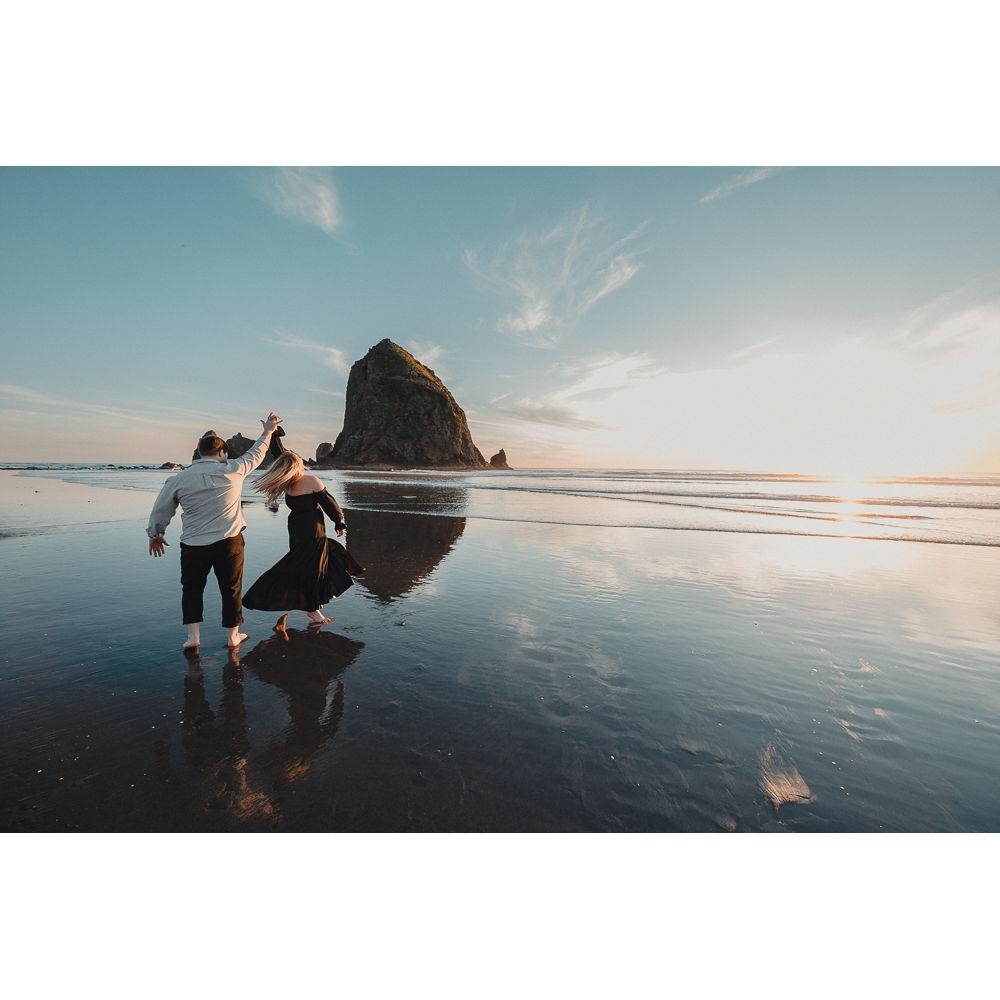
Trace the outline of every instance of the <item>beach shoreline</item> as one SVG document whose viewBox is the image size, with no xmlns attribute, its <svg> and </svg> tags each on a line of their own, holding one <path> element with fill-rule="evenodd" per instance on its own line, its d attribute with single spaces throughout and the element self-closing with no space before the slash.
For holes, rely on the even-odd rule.
<svg viewBox="0 0 1000 1000">
<path fill-rule="evenodd" d="M 379 481 L 343 482 L 349 545 L 359 546 L 371 571 L 326 610 L 336 619 L 318 637 L 293 613 L 287 641 L 271 633 L 274 615 L 246 612 L 249 640 L 233 658 L 224 648 L 214 586 L 207 588 L 203 655 L 193 664 L 181 655 L 176 521 L 165 560 L 148 558 L 144 527 L 155 492 L 122 473 L 122 489 L 3 471 L 0 549 L 17 587 L 4 609 L 5 648 L 0 656 L 0 719 L 8 736 L 0 763 L 0 827 L 11 830 L 980 830 L 1000 828 L 989 779 L 1000 759 L 994 608 L 1000 557 L 994 548 L 697 531 L 640 531 L 557 522 L 562 496 L 531 498 L 554 511 L 550 522 L 513 521 L 504 494 Z M 286 549 L 285 515 L 249 503 L 246 586 Z"/>
</svg>

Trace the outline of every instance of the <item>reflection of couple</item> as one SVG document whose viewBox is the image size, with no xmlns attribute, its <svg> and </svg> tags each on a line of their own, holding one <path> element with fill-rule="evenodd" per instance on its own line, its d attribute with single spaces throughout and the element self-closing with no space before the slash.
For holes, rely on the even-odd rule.
<svg viewBox="0 0 1000 1000">
<path fill-rule="evenodd" d="M 321 752 L 334 739 L 344 711 L 345 687 L 340 675 L 356 660 L 364 644 L 343 636 L 311 629 L 306 632 L 284 632 L 261 642 L 247 655 L 234 648 L 222 673 L 222 694 L 217 710 L 213 710 L 206 695 L 200 657 L 191 655 L 184 683 L 182 750 L 193 775 L 168 769 L 166 774 L 182 808 L 195 813 L 190 818 L 200 825 L 230 824 L 233 819 L 278 825 L 282 819 L 282 791 L 308 773 Z M 249 673 L 268 686 L 279 689 L 287 700 L 288 722 L 283 731 L 263 745 L 252 746 L 244 699 L 244 677 Z"/>
<path fill-rule="evenodd" d="M 279 417 L 272 413 L 263 422 L 264 430 L 252 447 L 239 458 L 229 459 L 225 442 L 211 431 L 198 440 L 198 459 L 166 481 L 154 505 L 147 530 L 150 555 L 162 556 L 166 545 L 164 533 L 179 505 L 182 513 L 181 554 L 182 612 L 188 635 L 183 648 L 192 651 L 200 647 L 200 625 L 203 614 L 203 592 L 210 571 L 214 571 L 222 596 L 222 623 L 228 632 L 227 645 L 236 647 L 248 637 L 240 629 L 243 605 L 256 610 L 281 611 L 304 610 L 311 624 L 328 623 L 321 606 L 352 586 L 351 576 L 363 571 L 338 541 L 326 537 L 324 512 L 333 520 L 338 537 L 345 534 L 344 512 L 316 476 L 306 475 L 301 457 L 280 445 Z M 253 482 L 272 504 L 284 495 L 288 508 L 289 552 L 242 596 L 245 521 L 240 504 L 244 479 L 262 463 L 269 449 L 278 453 L 272 465 Z"/>
</svg>

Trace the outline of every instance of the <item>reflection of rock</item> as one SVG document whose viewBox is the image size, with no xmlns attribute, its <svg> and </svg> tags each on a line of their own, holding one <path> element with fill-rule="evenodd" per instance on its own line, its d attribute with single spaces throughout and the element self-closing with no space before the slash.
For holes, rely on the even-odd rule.
<svg viewBox="0 0 1000 1000">
<path fill-rule="evenodd" d="M 390 339 L 383 339 L 352 366 L 346 390 L 344 425 L 336 440 L 331 459 L 341 466 L 451 467 L 482 468 L 487 464 L 472 440 L 465 413 L 435 373 Z"/>
<path fill-rule="evenodd" d="M 348 479 L 343 484 L 343 499 L 346 506 L 383 510 L 400 510 L 408 513 L 427 512 L 456 515 L 465 514 L 469 492 L 466 488 L 455 486 L 448 482 L 435 481 L 429 477 L 421 483 L 408 482 L 402 483 L 386 480 L 375 482 L 358 482 Z"/>
<path fill-rule="evenodd" d="M 465 518 L 460 517 L 381 512 L 348 508 L 345 515 L 348 523 L 348 552 L 367 569 L 354 583 L 384 603 L 390 603 L 417 587 L 439 564 L 452 549 L 464 531 Z"/>
<path fill-rule="evenodd" d="M 333 444 L 329 442 L 323 442 L 318 445 L 316 451 L 316 462 L 322 462 L 327 460 L 333 451 Z"/>
<path fill-rule="evenodd" d="M 510 469 L 504 449 L 502 447 L 499 452 L 491 457 L 489 463 L 491 468 L 502 469 Z"/>
</svg>

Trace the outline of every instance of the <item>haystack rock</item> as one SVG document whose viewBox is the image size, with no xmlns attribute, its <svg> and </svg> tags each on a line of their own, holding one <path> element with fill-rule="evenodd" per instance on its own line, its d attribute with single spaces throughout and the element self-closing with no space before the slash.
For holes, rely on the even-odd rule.
<svg viewBox="0 0 1000 1000">
<path fill-rule="evenodd" d="M 491 457 L 489 463 L 491 468 L 509 470 L 510 466 L 508 465 L 505 450 L 501 448 L 500 451 Z"/>
<path fill-rule="evenodd" d="M 329 460 L 342 466 L 363 466 L 384 465 L 413 468 L 447 467 L 456 468 L 486 468 L 487 463 L 472 439 L 465 413 L 435 373 L 394 342 L 384 338 L 352 366 L 346 389 L 344 426 L 337 438 Z"/>
<path fill-rule="evenodd" d="M 330 456 L 333 451 L 333 444 L 329 442 L 323 442 L 318 445 L 316 451 L 316 462 L 318 463 L 326 461 Z"/>
</svg>

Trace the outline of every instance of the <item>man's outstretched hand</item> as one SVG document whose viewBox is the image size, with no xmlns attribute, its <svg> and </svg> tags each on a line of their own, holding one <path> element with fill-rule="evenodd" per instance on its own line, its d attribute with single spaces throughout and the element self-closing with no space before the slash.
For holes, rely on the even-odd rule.
<svg viewBox="0 0 1000 1000">
<path fill-rule="evenodd" d="M 163 557 L 165 548 L 168 544 L 165 539 L 159 539 L 149 538 L 149 555 L 156 557 Z"/>
<path fill-rule="evenodd" d="M 261 421 L 264 428 L 265 432 L 273 432 L 281 422 L 283 420 L 271 410 L 266 419 Z"/>
</svg>

